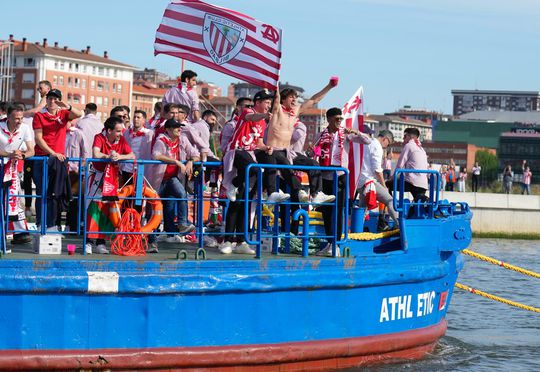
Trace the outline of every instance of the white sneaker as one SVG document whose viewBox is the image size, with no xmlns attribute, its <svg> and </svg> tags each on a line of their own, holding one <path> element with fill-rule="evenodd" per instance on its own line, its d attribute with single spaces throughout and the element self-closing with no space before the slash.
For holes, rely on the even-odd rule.
<svg viewBox="0 0 540 372">
<path fill-rule="evenodd" d="M 195 230 L 196 227 L 192 224 L 187 224 L 189 225 L 179 225 L 178 228 L 180 234 L 187 234 Z"/>
<path fill-rule="evenodd" d="M 332 244 L 330 243 L 328 243 L 325 248 L 322 249 L 317 252 L 316 253 L 317 256 L 325 256 L 332 257 Z M 339 246 L 336 246 L 336 257 L 340 257 L 340 250 Z"/>
<path fill-rule="evenodd" d="M 235 202 L 236 200 L 236 195 L 238 190 L 239 189 L 233 186 L 231 189 L 226 191 L 226 195 L 227 197 L 231 202 Z"/>
<path fill-rule="evenodd" d="M 269 202 L 276 203 L 280 203 L 289 199 L 291 195 L 280 190 L 279 192 L 274 192 L 270 194 L 267 200 Z"/>
<path fill-rule="evenodd" d="M 96 253 L 103 254 L 108 254 L 110 253 L 105 244 L 98 244 L 96 248 Z"/>
<path fill-rule="evenodd" d="M 219 247 L 219 251 L 223 254 L 231 254 L 232 252 L 232 243 L 227 241 L 224 241 Z"/>
<path fill-rule="evenodd" d="M 249 246 L 246 242 L 242 242 L 242 243 L 238 245 L 234 248 L 234 252 L 238 254 L 250 254 L 252 255 L 256 253 L 254 249 Z"/>
<path fill-rule="evenodd" d="M 158 249 L 157 243 L 152 243 L 148 246 L 147 253 L 157 253 L 159 252 Z"/>
<path fill-rule="evenodd" d="M 203 239 L 204 246 L 208 247 L 209 248 L 214 248 L 218 246 L 217 240 L 214 237 L 210 236 L 204 236 Z"/>
<path fill-rule="evenodd" d="M 85 248 L 85 253 L 89 255 L 92 254 L 92 244 L 90 243 L 86 243 Z"/>
<path fill-rule="evenodd" d="M 168 236 L 163 240 L 167 243 L 181 243 L 185 242 L 184 238 L 182 236 L 176 235 L 172 235 L 174 236 Z"/>
<path fill-rule="evenodd" d="M 321 191 L 319 191 L 312 199 L 312 203 L 316 204 L 327 203 L 333 202 L 335 200 L 335 196 L 333 195 L 327 195 L 325 194 Z"/>
<path fill-rule="evenodd" d="M 303 203 L 307 203 L 309 200 L 309 195 L 306 191 L 302 190 L 300 190 L 298 194 L 299 197 L 299 201 Z"/>
</svg>

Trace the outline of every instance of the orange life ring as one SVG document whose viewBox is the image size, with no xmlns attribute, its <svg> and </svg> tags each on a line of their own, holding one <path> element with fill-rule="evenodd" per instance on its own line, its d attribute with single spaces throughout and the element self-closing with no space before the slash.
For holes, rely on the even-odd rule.
<svg viewBox="0 0 540 372">
<path fill-rule="evenodd" d="M 119 191 L 118 196 L 120 200 L 112 203 L 109 209 L 109 218 L 115 229 L 119 226 L 121 218 L 121 206 L 126 197 L 133 196 L 135 189 L 133 185 L 127 185 Z M 160 200 L 150 200 L 146 202 L 151 206 L 152 212 L 150 220 L 148 220 L 146 225 L 141 226 L 141 232 L 149 233 L 155 230 L 160 224 L 163 218 L 163 207 Z M 142 195 L 145 197 L 154 199 L 159 197 L 157 193 L 152 189 L 144 185 Z"/>
</svg>

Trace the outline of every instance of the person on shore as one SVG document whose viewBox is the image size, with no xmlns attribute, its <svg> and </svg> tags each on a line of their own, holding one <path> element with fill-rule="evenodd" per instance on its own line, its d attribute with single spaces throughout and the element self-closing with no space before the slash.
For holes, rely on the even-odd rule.
<svg viewBox="0 0 540 372">
<path fill-rule="evenodd" d="M 197 81 L 197 75 L 194 71 L 186 70 L 181 73 L 179 84 L 175 87 L 170 88 L 165 94 L 162 100 L 162 104 L 165 105 L 169 103 L 181 104 L 187 106 L 189 110 L 189 115 L 187 120 L 190 124 L 201 119 L 199 104 L 199 98 L 195 88 Z"/>
<path fill-rule="evenodd" d="M 10 197 L 7 201 L 7 214 L 9 218 L 8 227 L 11 230 L 28 230 L 25 214 L 21 208 L 20 198 L 12 195 L 24 194 L 22 188 L 21 182 L 24 165 L 24 159 L 34 155 L 34 137 L 30 127 L 23 123 L 23 108 L 19 106 L 6 107 L 6 121 L 0 121 L 0 154 L 3 158 L 3 178 L 4 196 L 9 192 Z M 13 235 L 12 244 L 23 244 L 31 242 L 32 239 L 28 233 L 18 232 Z"/>
<path fill-rule="evenodd" d="M 446 191 L 454 191 L 454 185 L 456 181 L 456 177 L 455 166 L 452 161 L 448 168 L 446 175 Z"/>
<path fill-rule="evenodd" d="M 465 167 L 461 167 L 460 170 L 458 178 L 458 192 L 466 192 L 466 181 L 468 176 L 467 174 L 467 170 Z"/>
<path fill-rule="evenodd" d="M 392 173 L 392 152 L 388 151 L 385 157 L 383 164 L 383 175 L 385 180 L 387 181 L 391 179 Z M 404 143 L 405 145 L 405 140 Z"/>
<path fill-rule="evenodd" d="M 478 186 L 480 178 L 481 172 L 481 167 L 478 162 L 475 162 L 475 163 L 472 169 L 472 192 L 477 192 L 478 190 Z"/>
<path fill-rule="evenodd" d="M 376 165 L 367 169 L 367 157 L 372 155 L 366 151 L 374 141 L 368 134 L 363 133 L 341 126 L 343 119 L 342 109 L 334 107 L 327 110 L 326 115 L 328 125 L 326 129 L 322 131 L 316 143 L 320 150 L 319 162 L 321 166 L 332 166 L 348 168 L 349 160 L 349 149 L 352 142 L 364 143 L 364 160 L 362 166 L 362 173 L 373 175 L 373 169 L 379 172 L 381 177 L 380 182 L 384 182 L 382 175 L 382 168 L 381 164 L 383 156 L 383 151 L 379 144 L 380 152 L 374 154 Z M 334 227 L 336 224 L 336 240 L 340 240 L 343 232 L 343 216 L 345 196 L 345 184 L 346 178 L 344 172 L 338 172 L 338 188 L 336 196 L 338 208 L 338 213 L 336 217 L 334 214 L 334 209 L 332 205 L 324 205 L 317 208 L 322 212 L 325 231 L 326 236 L 332 236 Z M 334 194 L 334 172 L 328 171 L 323 171 L 323 191 L 326 195 L 330 195 Z M 319 255 L 332 255 L 332 242 L 329 242 L 325 248 L 316 253 Z M 391 143 L 391 140 L 386 137 L 387 141 Z M 363 185 L 361 177 L 360 184 Z"/>
<path fill-rule="evenodd" d="M 503 192 L 507 194 L 513 193 L 512 192 L 512 188 L 514 173 L 512 169 L 511 165 L 507 165 L 504 169 L 503 174 Z"/>
<path fill-rule="evenodd" d="M 417 128 L 405 128 L 404 133 L 403 147 L 396 165 L 396 169 L 406 169 L 427 170 L 428 166 L 427 155 L 419 140 L 420 133 Z M 411 193 L 415 202 L 426 199 L 425 193 L 426 194 L 428 187 L 428 176 L 424 173 L 404 173 L 404 191 Z M 393 183 L 394 175 L 385 183 L 390 193 L 393 191 Z"/>
<path fill-rule="evenodd" d="M 131 160 L 136 158 L 122 134 L 125 128 L 123 120 L 115 116 L 111 116 L 104 122 L 104 130 L 95 136 L 92 148 L 93 150 L 93 158 L 100 159 L 108 159 L 113 162 L 97 162 L 92 164 L 92 172 L 89 177 L 88 195 L 91 199 L 87 199 L 88 209 L 88 242 L 85 247 L 86 253 L 90 254 L 94 253 L 109 254 L 105 241 L 110 239 L 110 234 L 102 234 L 102 232 L 112 232 L 105 208 L 109 207 L 109 202 L 103 200 L 110 195 L 106 195 L 108 189 L 114 190 L 114 195 L 118 187 L 119 167 L 117 162 L 123 160 Z M 95 242 L 90 239 L 96 239 Z"/>
<path fill-rule="evenodd" d="M 440 172 L 440 191 L 445 191 L 446 189 L 446 183 L 448 171 L 448 167 L 447 164 L 443 164 L 440 169 L 439 174 Z"/>
<path fill-rule="evenodd" d="M 36 156 L 44 156 L 49 157 L 48 163 L 49 171 L 49 185 L 52 181 L 53 177 L 55 184 L 64 184 L 66 180 L 57 178 L 67 177 L 67 172 L 57 172 L 60 163 L 65 162 L 65 146 L 67 126 L 69 121 L 78 118 L 82 116 L 82 112 L 70 105 L 65 104 L 62 100 L 62 94 L 60 90 L 56 89 L 52 89 L 47 93 L 46 98 L 47 103 L 45 108 L 34 115 L 33 124 L 36 145 L 35 152 Z M 46 221 L 41 221 L 41 200 L 36 203 L 36 221 L 38 225 L 45 223 L 47 228 L 56 230 L 55 225 L 60 201 L 56 198 L 47 198 L 47 212 Z M 43 196 L 43 169 L 41 161 L 35 161 L 33 165 L 32 174 L 33 179 L 36 186 L 36 195 Z"/>
<path fill-rule="evenodd" d="M 522 165 L 523 173 L 522 186 L 522 190 L 521 195 L 525 194 L 530 195 L 530 188 L 532 176 L 532 171 L 531 173 L 530 168 L 527 164 L 526 166 L 526 161 L 524 160 Z"/>
</svg>

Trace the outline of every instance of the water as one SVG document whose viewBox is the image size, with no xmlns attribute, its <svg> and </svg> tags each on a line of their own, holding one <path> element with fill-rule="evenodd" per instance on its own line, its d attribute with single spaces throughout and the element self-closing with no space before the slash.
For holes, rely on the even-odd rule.
<svg viewBox="0 0 540 372">
<path fill-rule="evenodd" d="M 369 371 L 540 371 L 540 313 L 523 310 L 484 298 L 456 288 L 447 316 L 449 326 L 445 337 L 441 339 L 434 353 L 422 361 L 360 370 Z M 540 308 L 540 280 L 511 271 L 465 255 L 465 267 L 459 276 L 458 282 L 507 299 Z M 505 240 L 495 239 L 478 239 L 473 241 L 470 249 L 505 262 L 540 273 L 540 241 Z"/>
</svg>

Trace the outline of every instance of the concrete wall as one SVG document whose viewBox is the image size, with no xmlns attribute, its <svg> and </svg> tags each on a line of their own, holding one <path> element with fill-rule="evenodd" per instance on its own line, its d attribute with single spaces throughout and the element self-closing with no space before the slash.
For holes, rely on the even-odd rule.
<svg viewBox="0 0 540 372">
<path fill-rule="evenodd" d="M 494 232 L 517 233 L 540 233 L 540 196 L 536 195 L 526 195 L 483 193 L 477 193 L 441 192 L 441 199 L 446 199 L 452 202 L 467 202 L 471 208 L 474 214 L 472 222 L 472 228 L 474 232 Z"/>
</svg>

